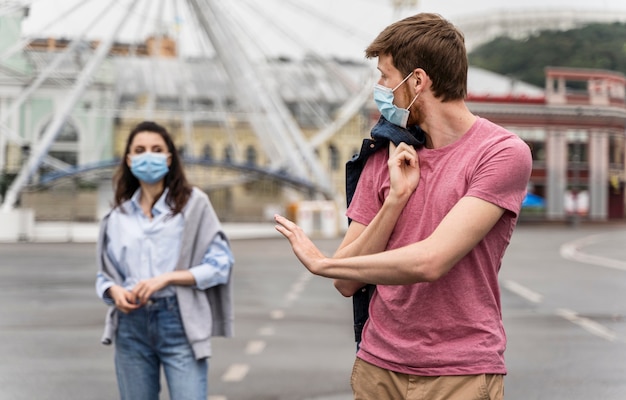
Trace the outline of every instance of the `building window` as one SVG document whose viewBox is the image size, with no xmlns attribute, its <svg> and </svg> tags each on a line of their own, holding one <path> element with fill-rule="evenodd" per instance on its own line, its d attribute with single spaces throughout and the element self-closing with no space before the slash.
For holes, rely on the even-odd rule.
<svg viewBox="0 0 626 400">
<path fill-rule="evenodd" d="M 67 121 L 62 127 L 55 140 L 52 144 L 47 155 L 74 166 L 78 164 L 78 146 L 79 136 L 78 131 L 73 123 Z M 40 132 L 39 137 L 41 138 L 48 128 L 51 122 L 48 122 Z"/>
<path fill-rule="evenodd" d="M 330 167 L 331 171 L 335 171 L 339 169 L 340 167 L 340 157 L 338 149 L 333 145 L 332 144 L 328 146 L 329 154 L 329 159 Z"/>
<path fill-rule="evenodd" d="M 212 160 L 213 158 L 213 150 L 211 146 L 207 144 L 205 145 L 204 145 L 202 153 L 202 159 L 205 160 Z"/>
<path fill-rule="evenodd" d="M 588 149 L 587 143 L 583 142 L 575 142 L 571 143 L 568 143 L 568 162 L 587 162 L 588 160 L 587 147 Z"/>
<path fill-rule="evenodd" d="M 587 131 L 583 130 L 578 130 L 572 129 L 567 131 L 567 140 L 568 162 L 588 162 L 588 135 Z"/>
<path fill-rule="evenodd" d="M 531 151 L 533 161 L 538 161 L 542 162 L 546 161 L 546 154 L 545 143 L 542 141 L 529 141 L 525 142 L 527 143 Z"/>
<path fill-rule="evenodd" d="M 255 148 L 251 145 L 246 148 L 246 164 L 252 166 L 256 165 L 257 163 L 257 152 Z"/>
<path fill-rule="evenodd" d="M 231 145 L 229 145 L 224 148 L 224 157 L 223 157 L 225 162 L 232 162 L 234 157 L 234 151 Z"/>
<path fill-rule="evenodd" d="M 617 166 L 618 168 L 624 165 L 625 159 L 624 160 L 625 150 L 624 136 L 613 135 L 609 137 L 609 164 Z"/>
</svg>

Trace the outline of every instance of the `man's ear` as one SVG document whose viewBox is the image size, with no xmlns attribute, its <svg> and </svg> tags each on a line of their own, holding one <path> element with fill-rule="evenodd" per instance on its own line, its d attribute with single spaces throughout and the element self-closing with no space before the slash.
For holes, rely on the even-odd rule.
<svg viewBox="0 0 626 400">
<path fill-rule="evenodd" d="M 430 87 L 431 80 L 426 71 L 421 68 L 416 68 L 413 72 L 415 79 L 415 84 L 414 88 L 417 93 L 421 93 L 422 92 Z"/>
</svg>

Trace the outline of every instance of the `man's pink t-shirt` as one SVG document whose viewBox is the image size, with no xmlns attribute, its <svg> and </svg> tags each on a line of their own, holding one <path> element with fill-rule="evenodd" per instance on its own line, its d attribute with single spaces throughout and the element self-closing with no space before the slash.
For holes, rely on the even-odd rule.
<svg viewBox="0 0 626 400">
<path fill-rule="evenodd" d="M 377 366 L 397 372 L 425 376 L 491 374 L 506 374 L 504 355 L 506 339 L 502 321 L 498 273 L 504 253 L 512 234 L 526 189 L 532 165 L 529 147 L 514 134 L 485 119 L 478 118 L 469 131 L 453 144 L 437 149 L 419 149 L 420 182 L 404 209 L 388 242 L 388 249 L 398 248 L 424 239 L 432 233 L 443 218 L 462 197 L 471 196 L 493 203 L 507 211 L 482 241 L 444 276 L 435 282 L 406 285 L 378 285 L 369 307 L 370 317 L 365 325 L 358 357 Z M 388 151 L 380 151 L 369 157 L 346 216 L 367 226 L 376 215 L 389 191 Z"/>
</svg>

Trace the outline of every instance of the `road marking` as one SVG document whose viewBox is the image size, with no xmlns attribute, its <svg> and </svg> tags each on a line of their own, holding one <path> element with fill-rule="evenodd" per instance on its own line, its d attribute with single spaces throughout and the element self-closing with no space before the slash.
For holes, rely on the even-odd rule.
<svg viewBox="0 0 626 400">
<path fill-rule="evenodd" d="M 579 326 L 593 334 L 604 339 L 612 342 L 618 340 L 618 335 L 606 327 L 588 318 L 581 317 L 574 311 L 568 309 L 560 308 L 555 310 L 555 314 Z M 508 290 L 529 301 L 538 304 L 543 300 L 543 296 L 513 281 L 504 281 L 503 284 Z"/>
<path fill-rule="evenodd" d="M 289 291 L 285 296 L 286 303 L 289 304 L 293 302 L 298 299 L 301 293 L 305 288 L 312 275 L 308 271 L 304 271 L 299 277 L 297 281 L 293 283 Z"/>
<path fill-rule="evenodd" d="M 542 295 L 514 281 L 506 280 L 503 284 L 505 288 L 523 298 L 531 302 L 536 304 L 540 303 L 543 299 Z"/>
<path fill-rule="evenodd" d="M 283 319 L 285 316 L 285 312 L 282 310 L 274 310 L 270 312 L 270 316 L 271 318 L 276 320 L 279 319 Z"/>
<path fill-rule="evenodd" d="M 589 332 L 606 340 L 613 342 L 618 338 L 617 334 L 604 326 L 590 319 L 578 316 L 577 312 L 567 309 L 557 309 L 556 314 L 575 324 L 581 327 Z"/>
<path fill-rule="evenodd" d="M 619 260 L 609 258 L 595 255 L 587 254 L 580 251 L 582 247 L 604 240 L 604 237 L 608 234 L 597 234 L 573 241 L 565 244 L 561 246 L 560 251 L 561 256 L 566 259 L 614 269 L 626 271 L 626 262 Z"/>
<path fill-rule="evenodd" d="M 252 340 L 247 343 L 247 347 L 246 348 L 245 353 L 251 355 L 255 355 L 259 354 L 263 351 L 266 346 L 266 342 L 261 340 Z"/>
<path fill-rule="evenodd" d="M 262 336 L 272 336 L 275 334 L 275 330 L 274 327 L 270 326 L 266 326 L 259 329 L 258 334 Z"/>
<path fill-rule="evenodd" d="M 293 302 L 298 299 L 299 294 L 298 293 L 290 292 L 286 294 L 285 299 L 288 304 Z"/>
<path fill-rule="evenodd" d="M 250 367 L 246 364 L 232 364 L 224 374 L 221 379 L 225 382 L 239 382 L 243 380 L 249 371 Z"/>
</svg>

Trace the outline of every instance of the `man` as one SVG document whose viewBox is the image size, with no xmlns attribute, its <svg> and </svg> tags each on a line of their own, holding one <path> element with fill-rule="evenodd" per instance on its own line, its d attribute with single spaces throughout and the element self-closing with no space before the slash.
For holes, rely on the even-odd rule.
<svg viewBox="0 0 626 400">
<path fill-rule="evenodd" d="M 381 77 L 375 89 L 375 99 L 382 114 L 399 126 L 419 126 L 427 133 L 425 146 L 417 150 L 404 143 L 371 155 L 366 163 L 347 214 L 352 222 L 334 258 L 325 257 L 295 224 L 281 216 L 276 215 L 277 230 L 288 239 L 297 257 L 312 273 L 335 279 L 335 285 L 342 294 L 350 296 L 365 283 L 376 284 L 351 380 L 355 400 L 418 399 L 439 400 L 502 399 L 506 340 L 502 323 L 498 271 L 518 217 L 532 165 L 529 147 L 513 133 L 471 113 L 465 103 L 468 67 L 463 35 L 449 22 L 437 15 L 423 13 L 404 19 L 385 28 L 366 50 L 367 58 L 377 57 Z"/>
</svg>

